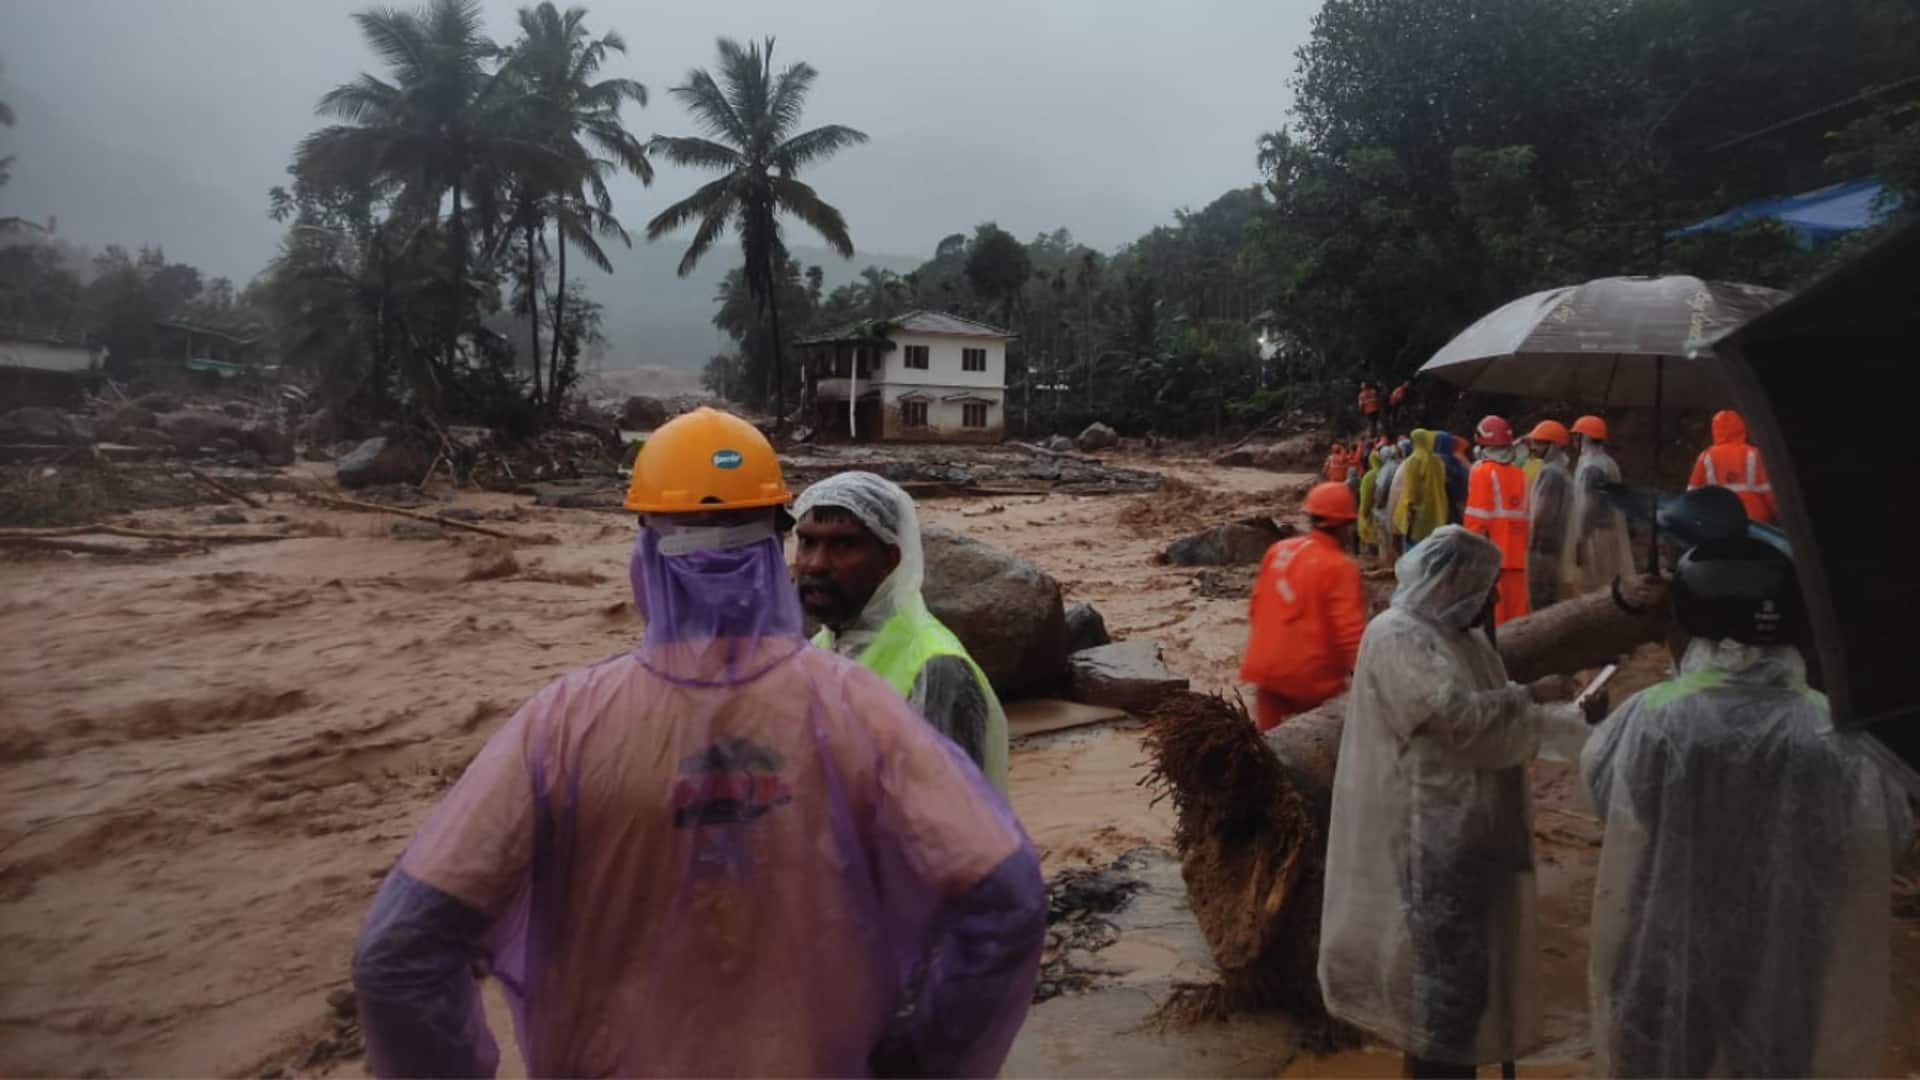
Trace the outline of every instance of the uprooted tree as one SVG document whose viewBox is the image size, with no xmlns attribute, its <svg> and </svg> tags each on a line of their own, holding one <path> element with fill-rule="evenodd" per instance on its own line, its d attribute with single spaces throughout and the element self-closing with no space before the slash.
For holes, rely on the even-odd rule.
<svg viewBox="0 0 1920 1080">
<path fill-rule="evenodd" d="M 1339 697 L 1262 735 L 1239 702 L 1184 692 L 1172 697 L 1151 718 L 1145 740 L 1155 766 L 1147 782 L 1160 797 L 1171 798 L 1177 817 L 1175 840 L 1191 905 L 1221 974 L 1220 982 L 1168 1005 L 1188 1017 L 1220 1016 L 1241 1009 L 1273 1009 L 1288 1013 L 1330 1038 L 1340 1030 L 1324 1009 L 1316 974 L 1328 822 L 1346 702 Z M 1666 633 L 1665 582 L 1645 579 L 1624 586 L 1621 605 L 1606 591 L 1538 611 L 1501 627 L 1498 646 L 1510 676 L 1520 680 L 1599 667 Z"/>
</svg>

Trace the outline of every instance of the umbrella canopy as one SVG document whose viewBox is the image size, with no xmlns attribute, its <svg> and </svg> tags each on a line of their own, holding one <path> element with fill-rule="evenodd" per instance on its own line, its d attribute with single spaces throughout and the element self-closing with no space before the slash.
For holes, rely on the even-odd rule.
<svg viewBox="0 0 1920 1080">
<path fill-rule="evenodd" d="M 1781 518 L 1792 546 L 1837 724 L 1868 727 L 1915 769 L 1909 775 L 1920 785 L 1920 681 L 1915 681 L 1912 643 L 1920 599 L 1920 509 L 1909 475 L 1915 444 L 1913 395 L 1897 388 L 1910 385 L 1915 342 L 1920 340 L 1920 225 L 1913 225 L 1843 265 L 1780 307 L 1712 344 L 1767 464 Z"/>
<path fill-rule="evenodd" d="M 1468 327 L 1434 355 L 1420 370 L 1471 391 L 1573 400 L 1599 407 L 1653 406 L 1707 408 L 1723 404 L 1727 391 L 1713 365 L 1687 361 L 1711 340 L 1779 304 L 1787 293 L 1752 285 L 1706 281 L 1688 276 L 1606 278 L 1531 294 L 1500 307 Z"/>
</svg>

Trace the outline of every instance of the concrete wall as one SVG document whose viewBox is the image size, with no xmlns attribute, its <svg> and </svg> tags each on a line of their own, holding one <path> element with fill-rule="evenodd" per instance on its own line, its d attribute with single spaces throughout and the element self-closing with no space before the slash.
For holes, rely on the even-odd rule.
<svg viewBox="0 0 1920 1080">
<path fill-rule="evenodd" d="M 888 384 L 883 390 L 881 414 L 883 439 L 894 441 L 961 442 L 1000 442 L 1005 434 L 1005 414 L 1004 391 L 1000 389 L 920 388 Z M 964 402 L 942 400 L 946 397 L 961 393 L 988 401 L 985 428 L 968 428 L 964 426 Z M 903 419 L 903 399 L 916 394 L 927 403 L 927 425 L 923 427 L 907 427 Z"/>
<path fill-rule="evenodd" d="M 80 372 L 89 370 L 93 365 L 93 353 L 86 346 L 66 344 L 54 344 L 0 338 L 0 366 L 29 368 L 47 371 Z"/>
<path fill-rule="evenodd" d="M 897 332 L 888 336 L 897 347 L 882 354 L 883 379 L 890 383 L 916 383 L 949 388 L 1004 389 L 1006 368 L 1006 341 L 1001 339 L 903 333 Z M 963 370 L 962 348 L 984 348 L 987 354 L 985 371 L 971 372 Z M 929 366 L 926 370 L 905 368 L 907 346 L 927 346 L 929 350 Z"/>
</svg>

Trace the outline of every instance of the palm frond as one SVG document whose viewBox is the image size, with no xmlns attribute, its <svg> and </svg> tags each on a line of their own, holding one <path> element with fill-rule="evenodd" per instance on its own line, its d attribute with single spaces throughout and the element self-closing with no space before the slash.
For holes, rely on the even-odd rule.
<svg viewBox="0 0 1920 1080">
<path fill-rule="evenodd" d="M 732 183 L 734 177 L 726 176 L 705 184 L 687 197 L 668 207 L 650 220 L 646 228 L 647 240 L 653 241 L 678 229 L 694 218 L 716 216 L 728 218 L 737 212 L 739 201 Z"/>
<path fill-rule="evenodd" d="M 672 88 L 669 92 L 679 99 L 709 135 L 724 138 L 744 148 L 752 142 L 752 132 L 736 110 L 726 94 L 707 71 L 697 69 L 689 73 L 686 85 Z"/>
<path fill-rule="evenodd" d="M 799 123 L 812 82 L 817 76 L 817 70 L 805 62 L 796 62 L 782 72 L 775 84 L 767 108 L 772 127 L 771 136 L 777 139 L 783 138 Z"/>
<path fill-rule="evenodd" d="M 404 104 L 402 92 L 395 86 L 375 76 L 363 73 L 352 82 L 340 85 L 322 96 L 316 108 L 316 114 L 333 116 L 351 123 L 363 124 L 395 116 Z"/>
<path fill-rule="evenodd" d="M 862 132 L 842 125 L 829 125 L 807 131 L 788 140 L 777 148 L 771 156 L 773 165 L 785 176 L 791 177 L 805 166 L 825 160 L 847 147 L 866 143 L 869 137 Z"/>
<path fill-rule="evenodd" d="M 391 8 L 375 8 L 352 15 L 365 42 L 387 66 L 393 68 L 403 83 L 419 77 L 427 68 L 427 46 L 423 28 L 415 14 Z"/>
<path fill-rule="evenodd" d="M 662 156 L 679 166 L 731 171 L 743 168 L 746 163 L 741 153 L 736 149 L 705 139 L 689 137 L 655 136 L 649 146 L 650 152 Z"/>
<path fill-rule="evenodd" d="M 845 258 L 852 258 L 854 249 L 844 218 L 838 210 L 822 200 L 810 186 L 796 179 L 781 176 L 772 178 L 770 185 L 772 195 L 779 209 L 798 218 L 819 234 L 835 252 Z"/>
<path fill-rule="evenodd" d="M 703 218 L 701 223 L 677 267 L 677 277 L 688 277 L 697 266 L 699 261 L 710 249 L 726 227 L 728 215 L 721 213 L 713 213 Z"/>
<path fill-rule="evenodd" d="M 598 242 L 588 222 L 576 217 L 561 217 L 560 226 L 564 239 L 604 273 L 613 273 L 612 263 Z"/>
</svg>

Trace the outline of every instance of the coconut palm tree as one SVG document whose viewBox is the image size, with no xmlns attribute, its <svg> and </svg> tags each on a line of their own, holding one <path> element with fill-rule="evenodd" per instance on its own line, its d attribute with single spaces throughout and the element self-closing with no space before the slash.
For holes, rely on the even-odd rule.
<svg viewBox="0 0 1920 1080">
<path fill-rule="evenodd" d="M 772 338 L 776 432 L 785 431 L 784 364 L 775 271 L 787 261 L 778 216 L 788 213 L 810 226 L 842 257 L 851 258 L 854 249 L 842 214 L 796 177 L 800 170 L 868 138 L 864 133 L 836 124 L 796 133 L 807 95 L 818 72 L 802 61 L 775 72 L 772 61 L 773 38 L 746 46 L 722 37 L 717 44 L 719 63 L 715 73 L 696 69 L 671 93 L 685 104 L 707 135 L 653 138 L 651 149 L 674 163 L 719 172 L 720 176 L 660 213 L 646 227 L 651 241 L 698 220 L 697 228 L 677 268 L 680 276 L 688 276 L 729 225 L 737 232 L 743 251 L 745 280 L 753 299 L 768 311 Z"/>
<path fill-rule="evenodd" d="M 492 199 L 493 185 L 480 177 L 511 172 L 530 176 L 559 168 L 553 151 L 521 137 L 523 104 L 512 70 L 489 68 L 502 53 L 483 33 L 479 0 L 433 0 L 415 11 L 371 10 L 353 15 L 367 44 L 390 68 L 390 80 L 366 73 L 322 96 L 317 112 L 344 121 L 309 134 L 298 147 L 295 167 L 313 177 L 362 178 L 391 182 L 402 188 L 400 203 L 411 213 L 437 222 L 442 201 L 451 194 L 447 244 L 452 284 L 444 342 L 445 362 L 450 369 L 456 360 L 463 313 L 467 308 L 467 198 Z"/>
<path fill-rule="evenodd" d="M 610 273 L 611 264 L 594 238 L 616 239 L 630 247 L 631 239 L 612 212 L 612 201 L 605 182 L 609 174 L 624 170 L 650 186 L 654 172 L 644 144 L 626 128 L 619 114 L 625 104 L 647 105 L 646 86 L 629 78 L 596 78 L 610 53 L 626 54 L 626 41 L 615 30 L 593 39 L 585 26 L 586 8 L 572 7 L 563 12 L 549 0 L 518 10 L 521 38 L 513 47 L 517 71 L 527 90 L 526 112 L 531 138 L 548 144 L 565 164 L 559 186 L 543 191 L 538 177 L 520 185 L 519 219 L 526 238 L 529 312 L 532 328 L 535 384 L 539 394 L 538 242 L 549 218 L 558 225 L 557 250 L 558 283 L 553 293 L 552 323 L 555 328 L 546 396 L 549 409 L 559 408 L 561 328 L 565 318 L 567 246 L 570 240 L 599 268 Z"/>
</svg>

